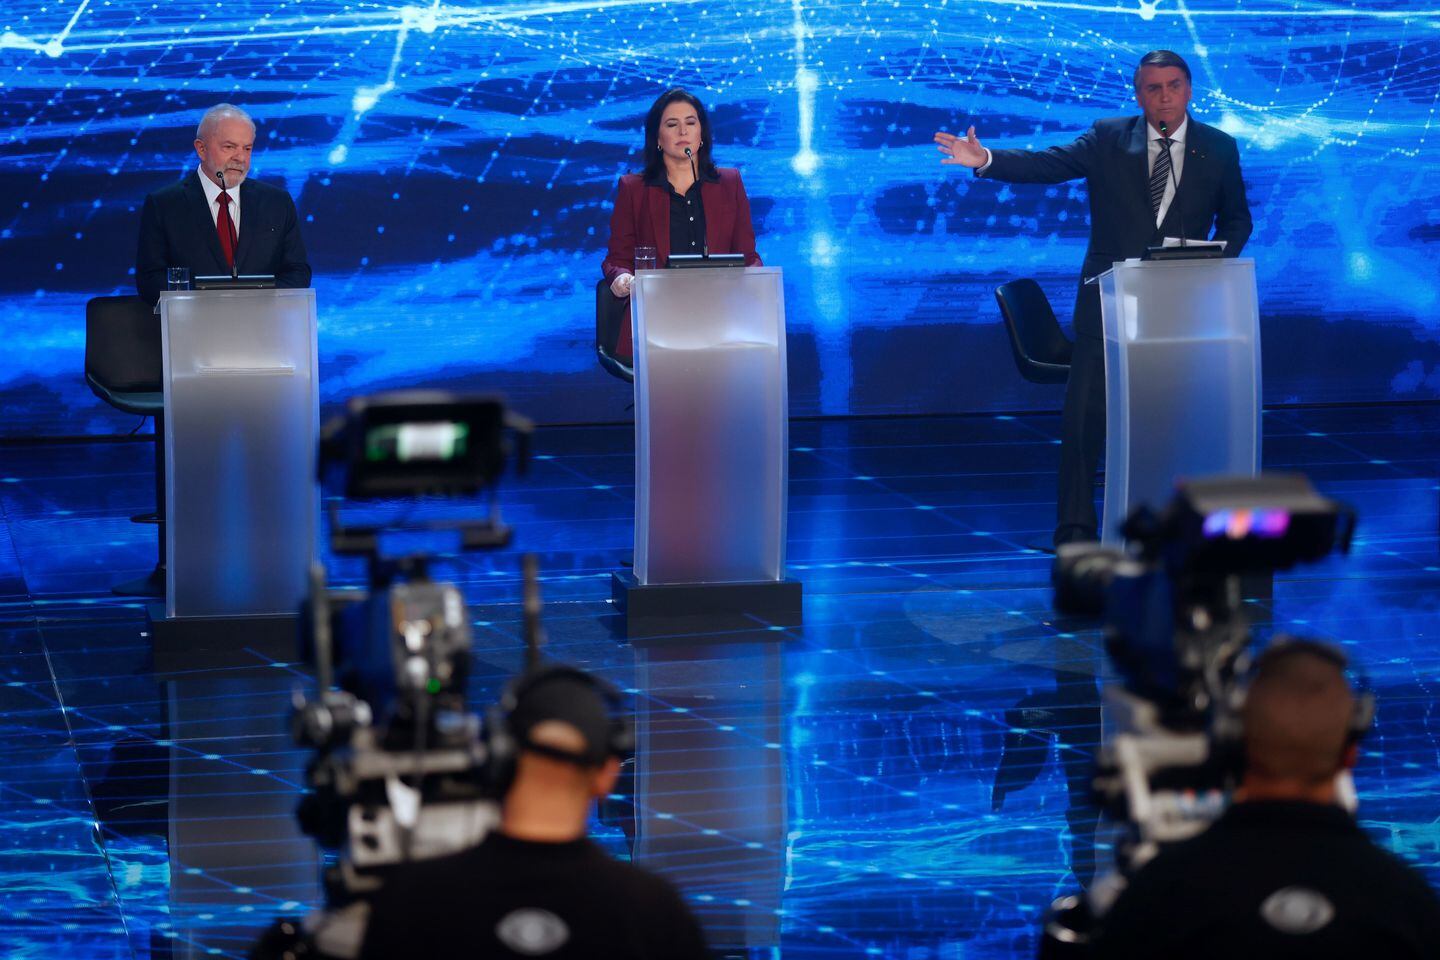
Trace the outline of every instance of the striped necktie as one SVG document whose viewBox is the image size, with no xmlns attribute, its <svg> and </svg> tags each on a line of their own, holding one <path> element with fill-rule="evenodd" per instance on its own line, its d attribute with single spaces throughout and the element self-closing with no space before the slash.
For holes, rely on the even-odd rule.
<svg viewBox="0 0 1440 960">
<path fill-rule="evenodd" d="M 1170 149 L 1174 141 L 1170 138 L 1161 138 L 1162 149 L 1156 158 L 1149 182 L 1149 189 L 1153 215 L 1158 216 L 1161 204 L 1163 200 L 1167 183 L 1172 174 L 1172 159 Z"/>
</svg>

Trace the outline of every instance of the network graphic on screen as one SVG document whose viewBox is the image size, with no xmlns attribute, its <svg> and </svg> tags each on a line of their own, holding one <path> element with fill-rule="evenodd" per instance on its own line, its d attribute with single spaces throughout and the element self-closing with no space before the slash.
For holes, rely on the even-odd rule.
<svg viewBox="0 0 1440 960">
<path fill-rule="evenodd" d="M 1004 280 L 1034 276 L 1067 318 L 1088 230 L 1084 183 L 1009 187 L 939 163 L 930 135 L 973 125 L 986 145 L 1037 149 L 1070 141 L 1099 117 L 1136 113 L 1130 76 L 1140 55 L 1158 46 L 1179 50 L 1194 68 L 1193 115 L 1238 139 L 1256 225 L 1246 253 L 1257 261 L 1269 402 L 1430 397 L 1440 388 L 1436 284 L 1440 168 L 1424 159 L 1434 146 L 1440 53 L 1434 16 L 1415 4 L 1240 4 L 1004 2 L 522 2 L 469 5 L 308 2 L 151 3 L 18 0 L 0 12 L 0 258 L 0 294 L 12 357 L 0 382 L 9 431 L 108 432 L 123 421 L 90 398 L 79 378 L 87 298 L 132 290 L 136 227 L 143 196 L 194 170 L 194 127 L 204 109 L 222 101 L 243 105 L 259 124 L 252 176 L 283 186 L 296 198 L 316 279 L 325 398 L 416 382 L 500 390 L 541 421 L 625 420 L 629 393 L 594 364 L 593 298 L 618 176 L 639 169 L 644 110 L 663 89 L 681 84 L 705 99 L 714 123 L 716 162 L 741 169 L 752 203 L 760 255 L 785 271 L 792 409 L 798 415 L 1057 408 L 1057 393 L 1022 383 L 1010 364 L 991 290 Z"/>
</svg>

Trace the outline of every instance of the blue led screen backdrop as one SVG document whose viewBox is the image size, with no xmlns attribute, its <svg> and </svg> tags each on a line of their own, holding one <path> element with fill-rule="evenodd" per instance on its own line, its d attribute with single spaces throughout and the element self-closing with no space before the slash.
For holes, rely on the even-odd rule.
<svg viewBox="0 0 1440 960">
<path fill-rule="evenodd" d="M 743 169 L 764 260 L 786 270 L 792 409 L 800 415 L 1057 408 L 1060 389 L 1023 385 L 1015 374 L 990 290 L 1000 281 L 1033 275 L 1067 320 L 1088 227 L 1083 184 L 1005 187 L 938 164 L 930 134 L 975 122 L 986 145 L 1040 147 L 1074 138 L 1096 117 L 1134 111 L 1129 73 L 1145 49 L 1173 47 L 1195 68 L 1194 114 L 1238 137 L 1257 227 L 1246 252 L 1258 261 L 1269 402 L 1430 398 L 1440 393 L 1436 276 L 1440 261 L 1440 173 L 1435 113 L 1440 92 L 1440 10 L 1431 3 L 1105 3 L 900 0 L 893 2 L 526 2 L 473 5 L 169 0 L 7 0 L 0 12 L 0 302 L 8 356 L 0 372 L 0 431 L 10 434 L 125 430 L 135 423 L 92 398 L 81 381 L 86 298 L 129 291 L 139 205 L 144 195 L 194 169 L 193 128 L 203 108 L 224 100 L 247 106 L 260 124 L 253 176 L 286 186 L 297 199 L 319 291 L 324 398 L 419 383 L 506 390 L 518 408 L 548 422 L 625 419 L 628 391 L 597 368 L 592 352 L 593 298 L 617 176 L 636 168 L 644 109 L 669 84 L 689 85 L 711 105 L 718 162 Z"/>
</svg>

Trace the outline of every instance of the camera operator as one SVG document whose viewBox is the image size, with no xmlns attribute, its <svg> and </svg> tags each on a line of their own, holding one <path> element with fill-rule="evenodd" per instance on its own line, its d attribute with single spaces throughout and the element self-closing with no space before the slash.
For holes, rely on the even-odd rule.
<svg viewBox="0 0 1440 960">
<path fill-rule="evenodd" d="M 392 876 L 374 902 L 361 957 L 367 960 L 458 957 L 471 958 L 543 957 L 700 958 L 707 955 L 700 927 L 673 887 L 639 868 L 613 860 L 584 835 L 593 802 L 609 793 L 616 781 L 629 723 L 612 715 L 619 697 L 597 680 L 570 668 L 553 667 L 522 677 L 492 721 L 513 745 L 513 773 L 505 790 L 501 823 L 478 847 L 453 856 L 405 865 Z"/>
<path fill-rule="evenodd" d="M 1105 918 L 1095 952 L 1102 958 L 1306 958 L 1310 960 L 1380 956 L 1392 959 L 1440 957 L 1440 902 L 1422 878 L 1371 842 L 1338 800 L 1336 779 L 1356 762 L 1358 728 L 1356 702 L 1343 675 L 1344 659 L 1335 649 L 1307 640 L 1273 644 L 1259 659 L 1243 707 L 1245 774 L 1228 810 L 1204 834 L 1164 851 L 1137 873 Z"/>
</svg>

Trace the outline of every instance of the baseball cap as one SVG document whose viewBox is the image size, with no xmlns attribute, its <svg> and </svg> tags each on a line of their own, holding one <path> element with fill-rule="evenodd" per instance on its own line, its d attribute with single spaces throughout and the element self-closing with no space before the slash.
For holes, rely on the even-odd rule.
<svg viewBox="0 0 1440 960">
<path fill-rule="evenodd" d="M 509 722 L 510 729 L 520 749 L 589 766 L 600 766 L 610 754 L 609 740 L 612 723 L 608 703 L 595 685 L 573 675 L 561 674 L 551 679 L 543 679 L 526 689 L 510 713 Z M 575 728 L 584 739 L 585 748 L 578 753 L 531 741 L 530 734 L 538 725 L 548 721 L 557 721 Z"/>
</svg>

